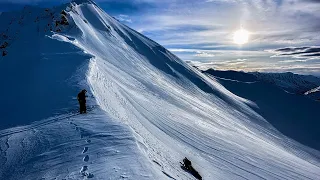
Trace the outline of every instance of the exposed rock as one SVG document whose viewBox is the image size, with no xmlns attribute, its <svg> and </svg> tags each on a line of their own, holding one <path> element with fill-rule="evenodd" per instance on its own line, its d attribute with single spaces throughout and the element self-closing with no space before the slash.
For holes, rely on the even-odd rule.
<svg viewBox="0 0 320 180">
<path fill-rule="evenodd" d="M 7 55 L 8 54 L 7 51 L 3 51 L 2 54 L 3 57 Z"/>
<path fill-rule="evenodd" d="M 67 16 L 67 13 L 63 10 L 62 12 L 61 10 L 61 15 Z"/>
<path fill-rule="evenodd" d="M 9 44 L 9 43 L 5 41 L 0 47 L 0 49 L 2 49 L 6 48 Z"/>
<path fill-rule="evenodd" d="M 66 17 L 63 15 L 61 18 L 60 24 L 63 25 L 69 25 L 69 23 Z"/>
<path fill-rule="evenodd" d="M 8 36 L 7 35 L 3 33 L 1 37 L 3 38 L 1 39 L 8 39 Z"/>
</svg>

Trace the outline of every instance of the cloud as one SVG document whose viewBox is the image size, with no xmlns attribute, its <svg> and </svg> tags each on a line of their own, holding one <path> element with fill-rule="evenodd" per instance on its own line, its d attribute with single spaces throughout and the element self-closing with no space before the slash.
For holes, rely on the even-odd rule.
<svg viewBox="0 0 320 180">
<path fill-rule="evenodd" d="M 268 51 L 273 53 L 276 54 L 271 57 L 289 57 L 293 58 L 310 59 L 320 59 L 320 46 L 314 46 L 308 47 L 304 46 L 306 47 L 288 47 L 271 50 L 268 50 Z"/>
<path fill-rule="evenodd" d="M 307 62 L 307 60 L 282 60 L 284 61 L 279 61 L 279 63 L 289 63 L 302 62 Z"/>
<path fill-rule="evenodd" d="M 195 56 L 200 57 L 214 57 L 215 55 L 211 53 L 204 52 L 198 51 L 197 54 L 193 55 Z"/>
<path fill-rule="evenodd" d="M 304 50 L 310 48 L 308 47 L 288 47 L 284 48 L 280 48 L 273 51 L 280 52 L 286 52 L 299 51 Z"/>
<path fill-rule="evenodd" d="M 127 15 L 123 14 L 119 14 L 121 15 L 115 16 L 116 19 L 122 22 L 132 23 L 133 22 L 131 18 Z"/>
<path fill-rule="evenodd" d="M 218 70 L 233 70 L 237 71 L 254 72 L 256 71 L 261 72 L 291 72 L 299 74 L 314 75 L 320 77 L 320 63 L 316 64 L 300 64 L 294 65 L 282 64 L 276 64 L 264 66 L 263 65 L 250 62 L 247 61 L 249 60 L 240 61 L 242 60 L 229 60 L 231 61 L 217 62 L 207 62 L 191 61 L 187 61 L 187 63 L 198 68 L 202 70 L 206 70 L 210 68 L 212 68 Z"/>
</svg>

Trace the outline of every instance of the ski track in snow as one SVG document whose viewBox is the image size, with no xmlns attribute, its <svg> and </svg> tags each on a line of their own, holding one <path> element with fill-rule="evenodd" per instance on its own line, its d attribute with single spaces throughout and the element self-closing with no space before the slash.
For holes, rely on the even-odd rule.
<svg viewBox="0 0 320 180">
<path fill-rule="evenodd" d="M 180 161 L 185 157 L 191 160 L 194 168 L 206 179 L 319 179 L 320 173 L 319 152 L 304 146 L 284 136 L 275 129 L 250 107 L 254 103 L 231 93 L 216 81 L 198 72 L 156 43 L 125 26 L 106 14 L 99 8 L 88 1 L 77 1 L 67 8 L 70 29 L 48 36 L 50 40 L 71 44 L 76 47 L 77 56 L 92 57 L 84 74 L 77 74 L 86 81 L 78 82 L 80 87 L 90 88 L 93 98 L 90 102 L 94 107 L 87 115 L 80 115 L 75 113 L 63 114 L 24 126 L 0 130 L 0 166 L 0 179 L 125 179 L 194 179 L 194 177 L 180 168 Z M 53 56 L 61 56 L 66 54 L 55 54 Z M 80 48 L 84 54 L 79 53 Z M 53 54 L 42 54 L 48 56 Z"/>
</svg>

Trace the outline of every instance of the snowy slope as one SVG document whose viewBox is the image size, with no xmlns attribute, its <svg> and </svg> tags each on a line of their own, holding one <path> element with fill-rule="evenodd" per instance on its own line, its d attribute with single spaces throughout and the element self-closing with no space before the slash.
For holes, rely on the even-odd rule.
<svg viewBox="0 0 320 180">
<path fill-rule="evenodd" d="M 97 109 L 92 111 L 87 115 L 80 116 L 74 113 L 70 113 L 53 117 L 27 126 L 5 130 L 0 132 L 1 153 L 0 156 L 0 179 L 4 179 L 8 180 L 13 179 L 31 179 L 84 179 L 88 178 L 99 179 L 119 179 L 123 178 L 138 179 L 160 179 L 151 167 L 151 163 L 142 159 L 143 155 L 139 151 L 131 131 L 127 128 L 117 122 L 110 120 L 102 110 Z"/>
<path fill-rule="evenodd" d="M 2 38 L 0 44 L 7 42 L 8 46 L 1 49 L 8 53 L 5 57 L 0 56 L 0 81 L 2 85 L 0 91 L 2 102 L 0 106 L 1 121 L 0 126 L 0 179 L 80 179 L 87 177 L 98 179 L 116 179 L 129 177 L 135 179 L 159 179 L 158 173 L 153 171 L 151 162 L 142 154 L 137 145 L 138 141 L 131 129 L 113 119 L 109 116 L 96 105 L 96 100 L 89 94 L 89 105 L 90 112 L 84 116 L 80 116 L 76 113 L 78 108 L 76 96 L 79 91 L 84 88 L 90 89 L 86 76 L 89 66 L 91 55 L 86 54 L 80 49 L 71 44 L 52 39 L 52 31 L 58 31 L 62 29 L 77 30 L 74 26 L 56 26 L 56 21 L 61 21 L 62 11 L 66 5 L 52 9 L 44 9 L 29 7 L 20 12 L 3 13 L 0 17 L 2 26 L 0 26 Z M 135 162 L 133 165 L 127 162 Z"/>
<path fill-rule="evenodd" d="M 6 103 L 22 101 L 31 102 L 32 108 L 41 110 L 40 114 L 24 110 L 25 104 L 8 107 L 6 120 L 12 123 L 1 125 L 0 137 L 1 156 L 0 179 L 19 179 L 24 176 L 30 179 L 78 179 L 83 176 L 80 172 L 81 167 L 89 167 L 83 178 L 104 179 L 194 179 L 194 177 L 180 168 L 180 161 L 187 156 L 205 179 L 318 179 L 320 175 L 320 155 L 318 151 L 305 146 L 281 134 L 251 107 L 256 105 L 250 101 L 233 94 L 215 80 L 207 77 L 186 64 L 160 45 L 120 23 L 105 13 L 91 1 L 77 0 L 72 3 L 51 10 L 61 19 L 61 11 L 65 9 L 68 25 L 55 25 L 55 18 L 40 18 L 47 23 L 53 21 L 52 31 L 48 31 L 38 35 L 31 36 L 29 27 L 38 27 L 26 19 L 26 28 L 21 28 L 21 34 L 25 35 L 26 40 L 16 40 L 7 47 L 8 54 L 0 60 L 0 67 L 6 66 L 6 73 L 14 75 L 0 81 L 15 91 L 1 90 L 1 94 L 8 96 Z M 81 116 L 71 112 L 77 107 L 73 97 L 80 88 L 90 88 L 92 96 L 89 103 L 92 109 L 87 115 Z M 26 51 L 20 54 L 15 53 L 26 42 L 30 43 Z M 16 96 L 22 87 L 28 87 L 27 95 Z M 30 112 L 26 119 L 15 111 Z M 7 128 L 15 125 L 28 124 L 34 121 L 39 121 L 23 127 Z M 39 42 L 37 51 L 32 51 L 35 39 Z M 17 64 L 25 67 L 22 72 L 17 68 Z M 24 76 L 23 86 L 17 83 Z M 39 73 L 32 76 L 26 76 L 35 72 Z M 88 146 L 88 152 L 81 153 Z M 50 105 L 45 97 L 50 97 Z M 29 85 L 36 79 L 34 86 Z M 54 77 L 61 72 L 62 76 Z M 50 118 L 54 113 L 59 115 Z M 27 58 L 22 58 L 25 52 Z"/>
</svg>

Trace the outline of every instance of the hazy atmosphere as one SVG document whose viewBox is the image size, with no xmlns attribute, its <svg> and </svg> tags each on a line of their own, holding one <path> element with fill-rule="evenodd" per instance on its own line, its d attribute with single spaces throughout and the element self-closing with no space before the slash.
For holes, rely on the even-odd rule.
<svg viewBox="0 0 320 180">
<path fill-rule="evenodd" d="M 320 75 L 320 1 L 316 0 L 161 0 L 97 0 L 98 5 L 108 13 L 127 25 L 154 40 L 170 50 L 184 61 L 191 61 L 194 65 L 204 68 L 229 69 L 249 71 L 283 72 L 290 71 L 294 73 Z M 13 8 L 10 0 L 1 0 L 0 10 L 5 11 L 14 8 L 20 8 L 16 5 L 31 4 L 45 6 L 53 5 L 68 1 L 16 0 Z M 248 40 L 240 44 L 235 42 L 235 32 L 240 29 L 247 30 Z"/>
</svg>

